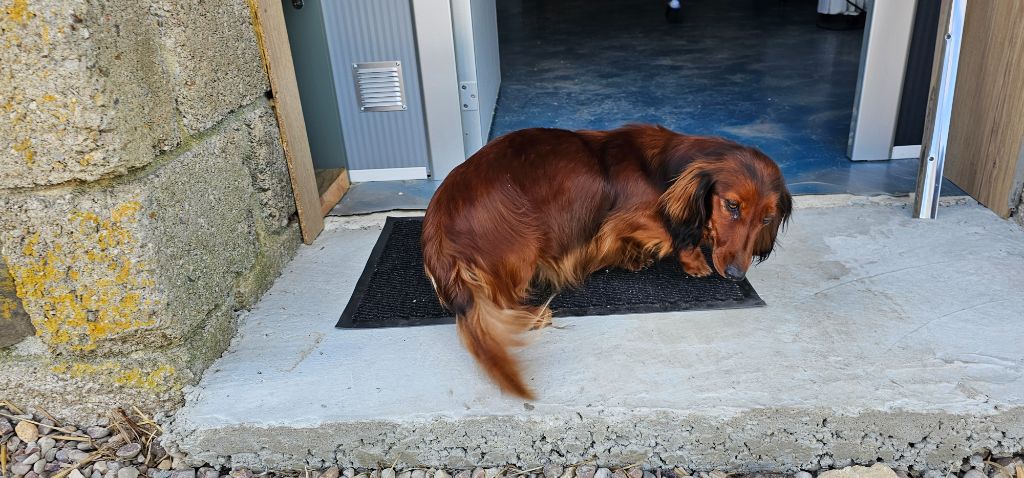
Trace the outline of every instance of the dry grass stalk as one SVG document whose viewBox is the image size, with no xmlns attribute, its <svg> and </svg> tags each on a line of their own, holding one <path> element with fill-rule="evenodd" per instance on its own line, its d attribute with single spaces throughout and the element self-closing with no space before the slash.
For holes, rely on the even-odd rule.
<svg viewBox="0 0 1024 478">
<path fill-rule="evenodd" d="M 1024 478 L 1024 466 L 1023 466 L 1019 463 L 1015 465 L 1016 473 L 1017 478 Z"/>
<path fill-rule="evenodd" d="M 613 470 L 614 471 L 621 471 L 625 472 L 628 470 L 641 465 L 644 462 L 638 462 Z"/>
<path fill-rule="evenodd" d="M 6 400 L 0 400 L 0 404 L 4 405 L 7 408 L 13 411 L 17 414 L 22 415 L 24 414 L 24 411 L 19 408 L 12 403 Z"/>
<path fill-rule="evenodd" d="M 52 428 L 58 429 L 62 428 L 61 422 L 52 415 L 47 411 L 41 407 L 37 407 L 39 411 L 49 419 L 56 424 Z"/>
<path fill-rule="evenodd" d="M 56 440 L 70 441 L 85 442 L 91 442 L 92 440 L 90 437 L 86 436 L 59 435 L 48 435 L 52 438 Z"/>
<path fill-rule="evenodd" d="M 30 419 L 22 418 L 12 415 L 7 414 L 0 412 L 0 416 L 8 418 L 13 420 L 27 422 L 39 426 L 49 427 L 53 429 L 58 430 L 65 433 L 71 434 L 75 434 L 75 431 L 72 429 L 70 430 L 66 428 L 47 425 Z"/>
<path fill-rule="evenodd" d="M 534 468 L 526 470 L 517 471 L 517 472 L 511 474 L 510 476 L 518 476 L 531 473 L 535 471 L 537 471 L 543 469 L 543 466 L 539 466 Z"/>
<path fill-rule="evenodd" d="M 65 478 L 74 470 L 76 470 L 93 462 L 105 454 L 101 451 L 97 451 L 92 453 L 84 459 L 76 463 L 69 467 L 61 469 L 61 470 L 51 476 L 51 478 Z"/>
<path fill-rule="evenodd" d="M 5 443 L 0 446 L 0 476 L 6 478 L 7 460 L 7 447 Z"/>
</svg>

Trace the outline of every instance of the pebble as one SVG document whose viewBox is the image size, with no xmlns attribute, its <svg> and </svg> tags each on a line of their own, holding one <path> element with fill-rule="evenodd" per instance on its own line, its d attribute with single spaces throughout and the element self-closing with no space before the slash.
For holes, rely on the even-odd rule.
<svg viewBox="0 0 1024 478">
<path fill-rule="evenodd" d="M 411 478 L 411 471 L 407 471 L 409 470 L 401 472 L 396 476 L 399 478 Z"/>
<path fill-rule="evenodd" d="M 320 474 L 320 478 L 339 478 L 340 471 L 337 466 L 331 466 L 325 470 Z"/>
<path fill-rule="evenodd" d="M 1015 468 L 1015 466 L 1019 464 L 1024 466 L 1024 461 L 1019 457 L 1006 457 L 1002 458 L 996 459 L 996 463 L 1002 466 L 1010 468 Z"/>
<path fill-rule="evenodd" d="M 592 465 L 583 465 L 576 468 L 576 478 L 594 478 L 596 471 L 596 467 Z"/>
<path fill-rule="evenodd" d="M 38 439 L 37 443 L 42 453 L 45 454 L 56 446 L 56 440 L 48 436 L 43 436 Z"/>
<path fill-rule="evenodd" d="M 485 478 L 486 474 L 485 470 L 483 468 L 477 467 L 472 471 L 471 478 Z M 381 477 L 384 478 L 386 477 Z"/>
<path fill-rule="evenodd" d="M 40 454 L 38 452 L 34 453 L 33 453 L 22 460 L 22 463 L 29 465 L 32 465 L 37 462 L 42 458 Z"/>
<path fill-rule="evenodd" d="M 689 472 L 683 468 L 680 467 L 676 467 L 672 469 L 674 476 L 677 478 L 681 478 L 690 476 Z"/>
<path fill-rule="evenodd" d="M 652 473 L 648 471 L 643 471 L 643 478 L 655 478 L 655 475 Z"/>
<path fill-rule="evenodd" d="M 117 474 L 117 478 L 138 478 L 140 473 L 138 469 L 134 467 L 125 467 L 118 470 Z"/>
<path fill-rule="evenodd" d="M 627 470 L 626 471 L 626 476 L 629 478 L 643 478 L 643 470 L 638 465 Z"/>
<path fill-rule="evenodd" d="M 68 475 L 68 478 L 85 478 L 82 472 L 77 469 L 73 469 Z"/>
<path fill-rule="evenodd" d="M 52 420 L 48 419 L 43 419 L 39 421 L 40 425 L 38 427 L 38 431 L 41 435 L 45 435 L 50 433 L 53 429 L 52 427 L 56 425 Z"/>
<path fill-rule="evenodd" d="M 100 439 L 109 436 L 110 432 L 108 428 L 97 426 L 90 426 L 92 427 L 87 427 L 85 431 L 88 436 L 93 439 Z"/>
<path fill-rule="evenodd" d="M 160 462 L 159 463 L 157 467 L 160 470 L 170 470 L 172 466 L 172 463 L 170 459 L 165 459 Z"/>
<path fill-rule="evenodd" d="M 416 469 L 418 470 L 413 470 L 411 474 L 411 478 L 428 478 L 426 477 L 426 473 L 424 470 Z"/>
<path fill-rule="evenodd" d="M 976 469 L 971 469 L 964 473 L 963 478 L 988 478 L 983 472 Z"/>
<path fill-rule="evenodd" d="M 355 474 L 355 470 L 352 468 L 346 468 L 341 474 L 347 478 L 354 478 Z"/>
<path fill-rule="evenodd" d="M 52 449 L 47 450 L 44 455 L 44 459 L 48 462 L 52 462 L 55 461 L 56 455 L 58 450 L 54 448 L 50 448 Z"/>
<path fill-rule="evenodd" d="M 29 471 L 25 476 L 25 478 L 39 478 L 39 475 L 35 472 L 33 471 Z"/>
<path fill-rule="evenodd" d="M 5 418 L 0 418 L 0 435 L 4 435 L 10 433 L 14 431 L 14 427 L 11 425 L 10 421 Z"/>
<path fill-rule="evenodd" d="M 235 478 L 252 478 L 253 474 L 252 471 L 247 468 L 240 468 L 230 471 L 230 475 Z"/>
<path fill-rule="evenodd" d="M 201 467 L 197 473 L 197 478 L 218 478 L 220 475 L 218 471 L 212 468 L 208 467 Z"/>
<path fill-rule="evenodd" d="M 42 474 L 45 470 L 47 463 L 42 460 L 38 460 L 40 461 L 36 461 L 33 465 L 33 471 L 38 474 Z"/>
<path fill-rule="evenodd" d="M 979 454 L 972 454 L 969 459 L 969 465 L 974 468 L 982 468 L 984 464 L 984 457 Z"/>
<path fill-rule="evenodd" d="M 612 478 L 627 478 L 627 477 L 626 473 L 622 470 L 621 469 L 614 471 L 612 474 Z"/>
<path fill-rule="evenodd" d="M 437 470 L 434 475 L 433 478 L 451 478 L 449 474 L 446 471 L 442 470 Z"/>
<path fill-rule="evenodd" d="M 91 451 L 95 450 L 95 445 L 94 447 L 93 443 L 87 442 L 80 442 L 75 446 L 78 450 L 85 451 Z"/>
<path fill-rule="evenodd" d="M 115 453 L 115 455 L 119 458 L 127 460 L 134 458 L 139 455 L 142 449 L 141 445 L 137 443 L 130 443 L 119 447 Z"/>
<path fill-rule="evenodd" d="M 462 471 L 458 471 L 455 475 L 454 478 L 471 478 L 471 472 L 468 470 L 460 470 Z"/>
<path fill-rule="evenodd" d="M 559 478 L 561 475 L 563 470 L 562 466 L 554 464 L 547 465 L 543 465 L 542 472 L 545 478 Z M 458 478 L 457 474 L 455 478 Z"/>
<path fill-rule="evenodd" d="M 813 477 L 809 472 L 805 471 L 800 471 L 793 475 L 793 478 L 813 478 Z"/>
<path fill-rule="evenodd" d="M 75 462 L 83 462 L 88 458 L 90 454 L 84 451 L 79 450 L 75 449 L 68 452 L 68 457 L 70 461 Z"/>
<path fill-rule="evenodd" d="M 573 478 L 575 475 L 575 467 L 571 466 L 566 468 L 565 468 L 560 478 Z"/>
<path fill-rule="evenodd" d="M 989 476 L 991 478 L 1012 478 L 1009 474 L 1005 472 L 1001 469 L 997 469 L 992 472 Z M 928 478 L 930 477 L 925 477 Z"/>
<path fill-rule="evenodd" d="M 25 442 L 35 442 L 39 437 L 39 432 L 38 428 L 35 424 L 25 421 L 20 421 L 15 427 L 15 432 L 19 439 Z"/>
<path fill-rule="evenodd" d="M 380 478 L 396 478 L 396 474 L 394 469 L 390 468 L 388 468 L 380 471 Z M 474 478 L 476 478 L 475 475 Z"/>
<path fill-rule="evenodd" d="M 190 468 L 190 469 L 178 470 L 172 471 L 169 478 L 195 478 L 195 470 Z"/>
<path fill-rule="evenodd" d="M 594 474 L 594 478 L 610 478 L 612 477 L 612 473 L 610 469 L 606 468 L 598 468 Z"/>
<path fill-rule="evenodd" d="M 494 478 L 498 476 L 501 472 L 503 468 L 498 468 L 494 467 L 496 468 L 487 468 L 485 471 L 485 478 Z"/>
<path fill-rule="evenodd" d="M 22 463 L 18 463 L 10 466 L 11 472 L 16 475 L 24 475 L 31 471 L 33 466 Z"/>
</svg>

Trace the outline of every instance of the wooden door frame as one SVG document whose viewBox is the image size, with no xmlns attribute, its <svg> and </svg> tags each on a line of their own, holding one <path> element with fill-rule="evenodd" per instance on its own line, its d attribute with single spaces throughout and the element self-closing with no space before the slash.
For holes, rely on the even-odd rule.
<svg viewBox="0 0 1024 478">
<path fill-rule="evenodd" d="M 349 188 L 348 173 L 344 169 L 332 171 L 329 180 L 325 182 L 322 176 L 320 188 L 313 164 L 284 16 L 281 0 L 248 0 L 253 19 L 253 25 L 260 48 L 263 62 L 271 84 L 273 106 L 277 118 L 297 211 L 303 242 L 310 245 L 324 228 L 324 218 Z"/>
</svg>

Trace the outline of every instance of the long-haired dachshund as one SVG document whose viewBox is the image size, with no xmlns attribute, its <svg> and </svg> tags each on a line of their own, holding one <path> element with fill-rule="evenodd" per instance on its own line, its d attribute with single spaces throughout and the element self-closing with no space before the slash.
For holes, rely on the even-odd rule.
<svg viewBox="0 0 1024 478">
<path fill-rule="evenodd" d="M 554 290 L 580 283 L 587 275 L 605 267 L 620 267 L 636 270 L 671 254 L 678 258 L 689 276 L 707 276 L 712 272 L 700 250 L 701 243 L 711 245 L 715 272 L 733 280 L 742 280 L 754 257 L 764 261 L 774 248 L 777 233 L 792 213 L 792 200 L 777 164 L 759 150 L 719 138 L 682 135 L 658 126 L 630 126 L 610 131 L 572 131 L 553 129 L 526 129 L 495 139 L 451 172 L 434 195 L 424 217 L 422 239 L 425 267 L 442 304 L 456 314 L 458 332 L 464 345 L 503 391 L 525 398 L 533 398 L 508 348 L 522 344 L 520 333 L 549 323 L 551 315 L 546 306 L 532 307 L 525 303 L 532 285 L 542 284 Z"/>
</svg>

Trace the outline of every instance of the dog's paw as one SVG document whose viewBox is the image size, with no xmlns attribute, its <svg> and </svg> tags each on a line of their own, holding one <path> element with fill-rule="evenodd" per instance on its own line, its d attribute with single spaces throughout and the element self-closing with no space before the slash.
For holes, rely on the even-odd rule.
<svg viewBox="0 0 1024 478">
<path fill-rule="evenodd" d="M 634 272 L 638 272 L 647 268 L 654 264 L 654 258 L 640 258 L 630 261 L 626 262 L 623 266 L 623 268 L 629 271 Z"/>
<path fill-rule="evenodd" d="M 705 277 L 711 275 L 712 271 L 710 267 L 703 260 L 698 263 L 688 263 L 684 262 L 683 265 L 684 271 L 689 275 L 695 277 Z"/>
<path fill-rule="evenodd" d="M 703 253 L 697 248 L 685 250 L 680 253 L 679 258 L 686 273 L 691 276 L 696 277 L 705 277 L 711 275 L 712 271 L 704 257 Z"/>
</svg>

